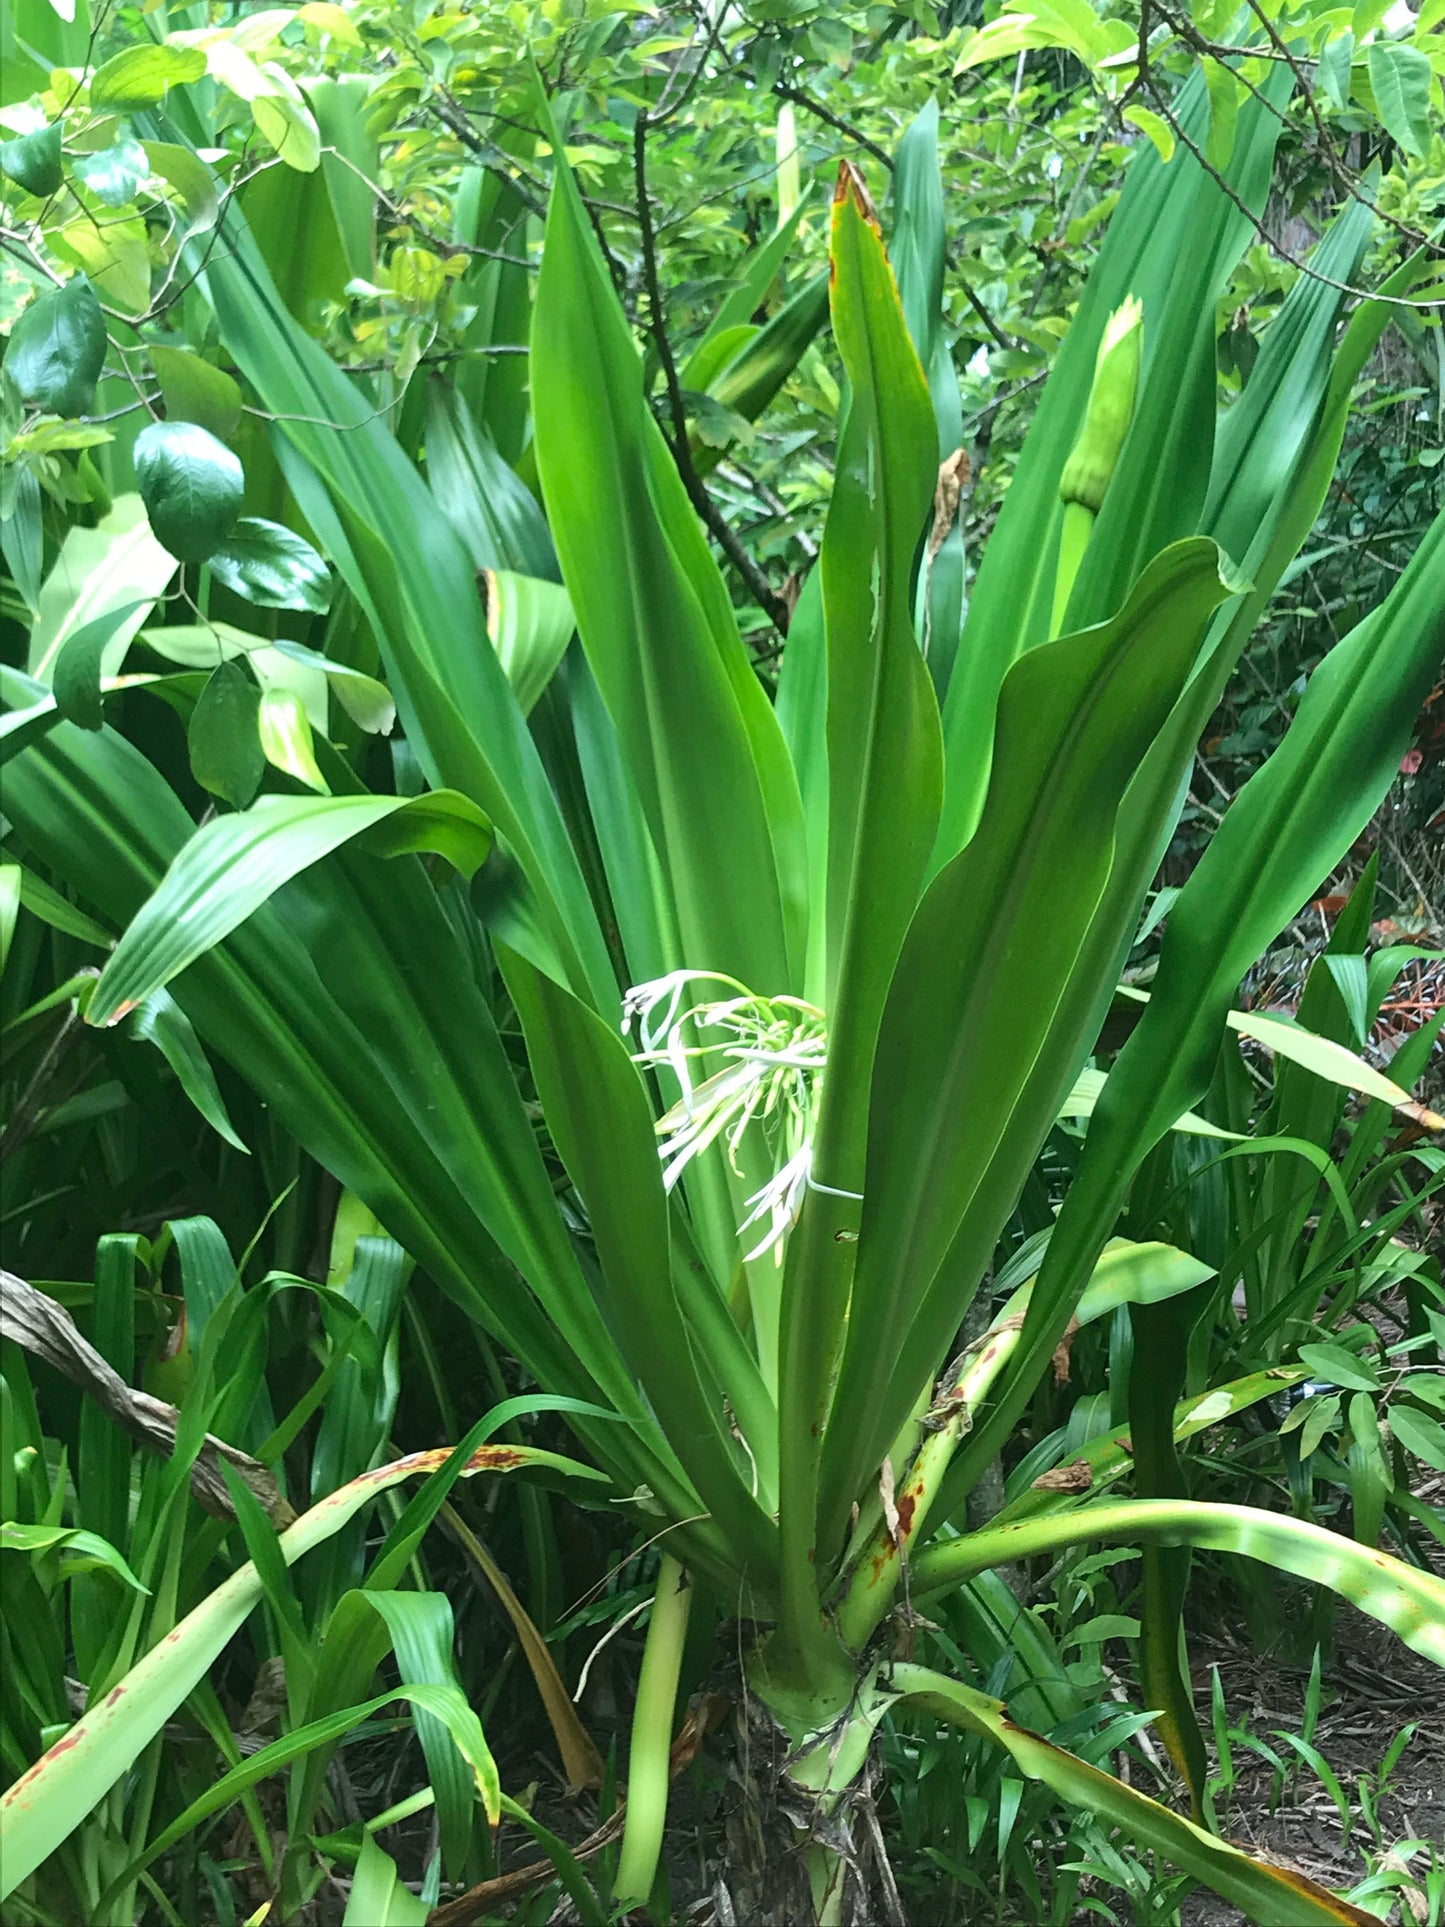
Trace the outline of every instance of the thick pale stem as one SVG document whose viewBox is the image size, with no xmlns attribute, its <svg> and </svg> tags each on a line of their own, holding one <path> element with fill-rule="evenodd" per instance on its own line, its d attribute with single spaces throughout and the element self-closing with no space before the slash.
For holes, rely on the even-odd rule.
<svg viewBox="0 0 1445 1927">
<path fill-rule="evenodd" d="M 651 1894 L 661 1849 L 667 1806 L 670 1755 L 679 1675 L 691 1601 L 691 1583 L 678 1561 L 664 1553 L 640 1672 L 631 1737 L 625 1823 L 614 1899 L 623 1910 L 645 1904 Z"/>
<path fill-rule="evenodd" d="M 1076 578 L 1091 537 L 1095 518 L 1094 511 L 1082 503 L 1070 501 L 1064 505 L 1051 625 L 1051 633 L 1055 636 L 1062 634 L 1068 606 Z"/>
<path fill-rule="evenodd" d="M 839 1633 L 850 1650 L 860 1650 L 889 1609 L 899 1585 L 910 1547 L 917 1541 L 974 1406 L 981 1402 L 1018 1345 L 1021 1318 L 1012 1299 L 1004 1315 L 980 1342 L 936 1406 L 935 1428 L 928 1431 L 895 1497 L 896 1531 L 885 1518 L 853 1567 L 849 1587 L 836 1613 Z"/>
</svg>

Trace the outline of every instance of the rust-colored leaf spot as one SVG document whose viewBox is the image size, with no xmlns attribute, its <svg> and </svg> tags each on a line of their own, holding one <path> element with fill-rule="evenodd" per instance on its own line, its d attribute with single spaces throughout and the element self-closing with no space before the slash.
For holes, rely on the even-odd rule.
<svg viewBox="0 0 1445 1927">
<path fill-rule="evenodd" d="M 846 158 L 841 160 L 833 199 L 835 208 L 849 201 L 881 240 L 881 223 L 863 174 L 855 163 Z"/>
</svg>

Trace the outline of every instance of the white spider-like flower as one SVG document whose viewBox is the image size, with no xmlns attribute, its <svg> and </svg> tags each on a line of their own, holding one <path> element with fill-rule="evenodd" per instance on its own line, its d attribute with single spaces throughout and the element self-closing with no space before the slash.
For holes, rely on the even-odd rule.
<svg viewBox="0 0 1445 1927">
<path fill-rule="evenodd" d="M 764 999 L 722 973 L 681 970 L 629 989 L 623 1003 L 623 1035 L 629 1035 L 635 1022 L 640 1046 L 633 1060 L 649 1068 L 668 1068 L 676 1078 L 681 1094 L 656 1125 L 666 1188 L 673 1189 L 692 1160 L 722 1138 L 734 1169 L 743 1135 L 757 1122 L 784 1159 L 776 1177 L 746 1201 L 754 1208 L 739 1231 L 766 1217 L 770 1226 L 763 1241 L 745 1255 L 750 1260 L 773 1248 L 781 1261 L 781 1244 L 797 1215 L 811 1172 L 811 1128 L 817 1093 L 826 1064 L 827 1041 L 825 1015 L 815 1006 L 791 996 Z M 688 1001 L 690 987 L 706 982 L 736 993 L 723 999 Z"/>
<path fill-rule="evenodd" d="M 746 1262 L 760 1257 L 770 1250 L 775 1252 L 777 1262 L 781 1263 L 783 1245 L 798 1216 L 811 1179 L 813 1155 L 812 1142 L 805 1140 L 801 1146 L 784 1164 L 772 1180 L 746 1201 L 754 1207 L 738 1228 L 740 1236 L 761 1219 L 768 1218 L 768 1229 L 758 1244 L 744 1254 Z"/>
</svg>

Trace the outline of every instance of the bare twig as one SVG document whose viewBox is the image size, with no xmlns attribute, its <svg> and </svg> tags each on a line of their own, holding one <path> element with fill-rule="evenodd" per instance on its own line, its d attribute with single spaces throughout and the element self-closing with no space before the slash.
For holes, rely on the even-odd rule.
<svg viewBox="0 0 1445 1927">
<path fill-rule="evenodd" d="M 643 278 L 648 300 L 650 330 L 664 375 L 673 430 L 671 441 L 677 469 L 695 509 L 779 634 L 786 636 L 789 611 L 712 500 L 695 467 L 688 440 L 686 408 L 676 362 L 666 330 L 646 172 L 646 140 L 649 121 L 646 112 L 639 110 L 633 136 L 634 172 L 641 237 Z"/>
<path fill-rule="evenodd" d="M 808 112 L 846 137 L 852 143 L 875 158 L 891 173 L 895 164 L 887 151 L 856 127 L 838 115 L 806 91 L 782 80 L 777 80 L 773 87 L 774 94 L 802 107 Z"/>
</svg>

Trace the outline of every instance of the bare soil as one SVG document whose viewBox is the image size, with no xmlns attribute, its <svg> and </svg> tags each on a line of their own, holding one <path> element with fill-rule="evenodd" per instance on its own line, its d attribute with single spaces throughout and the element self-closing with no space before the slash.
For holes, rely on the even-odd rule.
<svg viewBox="0 0 1445 1927">
<path fill-rule="evenodd" d="M 1445 1853 L 1445 1705 L 1438 1668 L 1409 1649 L 1377 1622 L 1342 1603 L 1334 1659 L 1323 1675 L 1327 1698 L 1315 1732 L 1315 1743 L 1352 1804 L 1349 1836 L 1335 1801 L 1307 1766 L 1280 1799 L 1274 1771 L 1266 1760 L 1236 1748 L 1240 1776 L 1222 1820 L 1236 1843 L 1340 1891 L 1356 1884 L 1401 1842 L 1425 1841 Z M 1230 1642 L 1204 1649 L 1200 1656 L 1219 1667 L 1232 1724 L 1269 1741 L 1274 1730 L 1301 1731 L 1307 1678 Z M 1234 1927 L 1246 1919 L 1240 1911 L 1204 1891 L 1191 1896 L 1182 1912 L 1184 1927 Z M 1415 1730 L 1377 1803 L 1378 1840 L 1361 1808 L 1361 1785 L 1371 1792 L 1383 1758 L 1399 1732 L 1413 1723 Z M 1391 1915 L 1405 1927 L 1425 1915 L 1421 1907 Z M 1427 1855 L 1410 1863 L 1422 1875 Z"/>
</svg>

